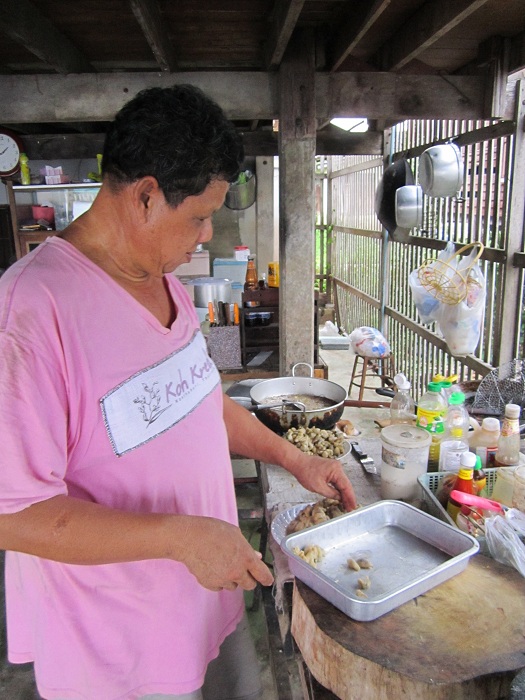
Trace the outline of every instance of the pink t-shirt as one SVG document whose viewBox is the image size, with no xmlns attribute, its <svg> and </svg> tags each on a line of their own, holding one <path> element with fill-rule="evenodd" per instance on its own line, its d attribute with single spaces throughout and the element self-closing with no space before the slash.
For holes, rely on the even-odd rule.
<svg viewBox="0 0 525 700">
<path fill-rule="evenodd" d="M 173 275 L 166 276 L 178 313 L 172 328 L 166 328 L 115 281 L 63 239 L 52 237 L 12 267 L 0 278 L 0 410 L 2 417 L 2 449 L 0 453 L 0 513 L 12 513 L 62 493 L 127 511 L 206 515 L 237 524 L 237 512 L 227 437 L 222 415 L 222 393 L 219 374 L 208 356 L 191 300 Z M 234 630 L 244 610 L 242 591 L 214 593 L 201 587 L 184 565 L 167 559 L 94 566 L 68 565 L 9 551 L 6 557 L 6 584 L 9 660 L 16 663 L 34 661 L 39 692 L 48 699 L 118 700 L 156 693 L 184 694 L 201 687 L 207 663 L 216 656 L 223 639 Z"/>
</svg>

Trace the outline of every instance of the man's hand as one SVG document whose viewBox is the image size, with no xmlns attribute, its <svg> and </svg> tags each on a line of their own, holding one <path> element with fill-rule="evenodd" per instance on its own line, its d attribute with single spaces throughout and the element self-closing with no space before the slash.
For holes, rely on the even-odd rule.
<svg viewBox="0 0 525 700">
<path fill-rule="evenodd" d="M 184 543 L 184 552 L 174 558 L 183 562 L 203 587 L 216 591 L 224 589 L 233 590 L 238 586 L 245 590 L 254 589 L 258 581 L 263 585 L 272 585 L 273 577 L 267 566 L 261 561 L 261 555 L 253 549 L 244 537 L 238 527 L 214 518 L 187 516 L 186 532 L 182 539 Z"/>
<path fill-rule="evenodd" d="M 339 461 L 301 453 L 293 468 L 289 470 L 306 489 L 320 494 L 324 496 L 341 500 L 346 511 L 350 511 L 356 508 L 357 504 L 353 488 Z"/>
</svg>

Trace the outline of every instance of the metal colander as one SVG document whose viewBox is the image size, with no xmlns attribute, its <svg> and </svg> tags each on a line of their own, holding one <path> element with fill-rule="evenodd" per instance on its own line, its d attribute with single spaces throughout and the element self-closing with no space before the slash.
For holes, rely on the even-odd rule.
<svg viewBox="0 0 525 700">
<path fill-rule="evenodd" d="M 525 359 L 515 359 L 491 371 L 483 378 L 477 390 L 471 410 L 474 413 L 498 416 L 504 414 L 505 404 L 512 403 L 519 405 L 522 409 L 522 414 L 525 407 Z"/>
</svg>

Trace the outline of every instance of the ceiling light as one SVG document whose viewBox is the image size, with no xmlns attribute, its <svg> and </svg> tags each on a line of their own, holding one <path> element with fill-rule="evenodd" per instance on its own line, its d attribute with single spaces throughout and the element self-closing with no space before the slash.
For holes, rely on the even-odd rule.
<svg viewBox="0 0 525 700">
<path fill-rule="evenodd" d="M 332 118 L 330 123 L 346 131 L 359 132 L 366 132 L 368 129 L 368 122 L 366 118 Z"/>
</svg>

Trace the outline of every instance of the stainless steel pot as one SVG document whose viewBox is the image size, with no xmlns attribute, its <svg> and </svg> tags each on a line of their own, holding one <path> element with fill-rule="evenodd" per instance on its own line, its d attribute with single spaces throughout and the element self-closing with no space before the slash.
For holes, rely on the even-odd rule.
<svg viewBox="0 0 525 700">
<path fill-rule="evenodd" d="M 463 187 L 464 167 L 460 149 L 453 143 L 447 143 L 433 146 L 424 151 L 420 158 L 419 165 L 419 181 L 426 195 L 433 197 L 444 197 L 455 196 Z"/>
<path fill-rule="evenodd" d="M 423 219 L 423 193 L 422 188 L 418 185 L 407 185 L 397 189 L 395 195 L 396 221 L 398 226 L 405 229 L 416 227 L 421 228 Z"/>
<path fill-rule="evenodd" d="M 385 169 L 381 180 L 376 190 L 375 197 L 375 211 L 378 218 L 382 225 L 391 233 L 397 228 L 395 214 L 395 194 L 398 188 L 407 185 L 414 185 L 414 179 L 412 171 L 408 162 L 405 158 L 400 158 Z"/>
<path fill-rule="evenodd" d="M 194 302 L 196 307 L 203 308 L 207 308 L 208 302 L 219 301 L 230 303 L 232 295 L 232 284 L 231 280 L 225 278 L 205 277 L 192 279 L 189 283 L 194 287 Z"/>
<path fill-rule="evenodd" d="M 344 409 L 344 403 L 347 397 L 347 390 L 335 383 L 324 379 L 313 377 L 313 368 L 306 363 L 297 363 L 292 369 L 292 376 L 263 380 L 251 388 L 250 397 L 254 406 L 252 410 L 261 422 L 278 434 L 282 434 L 292 427 L 316 427 L 326 429 L 332 429 L 341 417 Z M 292 398 L 297 395 L 304 395 L 328 399 L 333 403 L 319 409 L 302 410 L 298 402 Z M 295 369 L 300 365 L 305 365 L 310 368 L 310 377 L 295 376 Z M 292 402 L 281 406 L 276 406 L 273 402 L 268 400 L 276 396 L 282 396 Z"/>
</svg>

